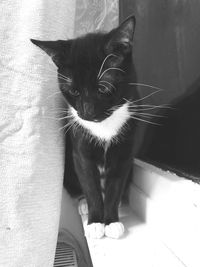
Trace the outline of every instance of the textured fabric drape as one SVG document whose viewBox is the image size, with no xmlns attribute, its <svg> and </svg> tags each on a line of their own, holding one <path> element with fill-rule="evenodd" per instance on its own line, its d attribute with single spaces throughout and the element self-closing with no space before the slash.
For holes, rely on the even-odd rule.
<svg viewBox="0 0 200 267">
<path fill-rule="evenodd" d="M 75 0 L 56 1 L 48 0 L 8 0 L 0 2 L 0 34 L 1 38 L 0 47 L 0 152 L 0 267 L 50 267 L 53 263 L 59 222 L 63 169 L 63 147 L 57 121 L 50 118 L 49 111 L 55 108 L 57 98 L 48 97 L 56 92 L 57 86 L 54 72 L 48 70 L 48 58 L 28 40 L 32 38 L 45 39 L 62 39 L 73 35 L 75 8 Z"/>
<path fill-rule="evenodd" d="M 56 68 L 47 56 L 30 42 L 30 38 L 45 40 L 67 39 L 95 29 L 110 29 L 118 23 L 118 1 L 56 0 L 2 0 L 0 4 L 0 108 L 0 267 L 48 267 L 53 265 L 59 222 L 63 172 L 63 142 L 61 126 L 56 118 L 61 97 L 58 88 L 56 78 Z"/>
</svg>

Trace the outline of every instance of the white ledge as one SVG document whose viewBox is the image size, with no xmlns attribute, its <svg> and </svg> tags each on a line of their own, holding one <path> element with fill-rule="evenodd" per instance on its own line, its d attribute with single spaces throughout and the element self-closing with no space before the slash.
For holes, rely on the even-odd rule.
<svg viewBox="0 0 200 267">
<path fill-rule="evenodd" d="M 149 164 L 136 160 L 135 164 L 134 176 L 130 194 L 130 207 L 124 207 L 120 208 L 120 220 L 124 223 L 126 230 L 125 236 L 118 240 L 106 238 L 100 239 L 91 239 L 87 238 L 88 245 L 94 267 L 108 267 L 112 266 L 119 267 L 148 267 L 152 266 L 157 267 L 200 267 L 200 256 L 199 252 L 200 242 L 200 186 L 189 181 L 172 173 L 163 171 Z M 86 221 L 86 218 L 81 219 Z"/>
<path fill-rule="evenodd" d="M 133 210 L 142 218 L 155 234 L 184 265 L 182 266 L 195 267 L 200 267 L 200 255 L 199 251 L 200 243 L 200 186 L 190 181 L 176 175 L 170 172 L 166 172 L 149 164 L 136 160 L 135 165 L 134 177 L 130 195 L 130 204 Z"/>
</svg>

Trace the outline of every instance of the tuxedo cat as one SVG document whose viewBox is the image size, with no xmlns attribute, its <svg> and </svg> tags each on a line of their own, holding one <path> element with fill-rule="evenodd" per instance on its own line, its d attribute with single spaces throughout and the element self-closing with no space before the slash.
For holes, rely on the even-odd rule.
<svg viewBox="0 0 200 267">
<path fill-rule="evenodd" d="M 88 207 L 88 223 L 86 231 L 89 237 L 100 238 L 105 235 L 112 238 L 118 238 L 123 234 L 124 230 L 123 224 L 119 222 L 118 207 L 125 188 L 132 174 L 133 160 L 135 152 L 134 149 L 134 137 L 136 130 L 136 121 L 138 117 L 136 113 L 136 106 L 133 102 L 137 102 L 138 96 L 135 85 L 136 81 L 136 75 L 132 59 L 132 52 L 133 38 L 135 26 L 135 19 L 132 15 L 118 27 L 107 33 L 90 33 L 75 39 L 52 41 L 47 41 L 31 40 L 34 44 L 38 46 L 48 54 L 56 65 L 58 69 L 58 80 L 60 89 L 68 104 L 66 116 L 67 122 L 66 127 L 67 131 L 66 135 L 66 150 L 64 186 L 72 196 L 84 193 Z"/>
</svg>

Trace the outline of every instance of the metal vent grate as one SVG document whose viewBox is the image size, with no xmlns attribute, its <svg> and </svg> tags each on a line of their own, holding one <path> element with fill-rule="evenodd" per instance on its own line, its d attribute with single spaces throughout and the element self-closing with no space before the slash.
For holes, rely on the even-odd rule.
<svg viewBox="0 0 200 267">
<path fill-rule="evenodd" d="M 58 242 L 57 245 L 55 257 L 54 263 L 54 267 L 78 267 L 76 255 L 75 250 L 69 245 L 63 242 Z"/>
</svg>

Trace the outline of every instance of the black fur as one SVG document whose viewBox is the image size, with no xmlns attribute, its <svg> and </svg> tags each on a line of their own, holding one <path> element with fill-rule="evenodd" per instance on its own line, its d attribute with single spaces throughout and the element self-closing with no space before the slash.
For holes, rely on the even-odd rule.
<svg viewBox="0 0 200 267">
<path fill-rule="evenodd" d="M 108 33 L 92 33 L 76 39 L 65 41 L 42 41 L 32 40 L 32 42 L 41 48 L 52 57 L 52 59 L 57 66 L 59 73 L 72 79 L 71 83 L 66 82 L 58 73 L 60 88 L 69 105 L 73 107 L 77 110 L 79 117 L 85 120 L 99 122 L 103 120 L 111 114 L 110 108 L 120 105 L 126 102 L 125 98 L 130 101 L 138 97 L 135 87 L 127 85 L 131 82 L 136 82 L 136 76 L 132 60 L 132 45 L 135 22 L 135 17 L 130 17 L 117 28 Z M 89 133 L 85 134 L 85 130 L 77 127 L 76 131 L 69 130 L 66 136 L 66 163 L 65 170 L 64 185 L 70 194 L 74 196 L 80 195 L 83 192 L 87 200 L 89 211 L 88 223 L 99 222 L 107 224 L 118 221 L 118 206 L 125 188 L 128 183 L 128 178 L 132 176 L 132 171 L 134 152 L 134 136 L 136 129 L 136 122 L 130 118 L 123 133 L 117 136 L 118 142 L 113 141 L 110 145 L 91 137 Z M 104 58 L 110 54 L 115 54 L 106 60 L 103 70 L 113 67 L 122 69 L 125 71 L 110 70 L 104 74 L 103 80 L 108 82 L 107 85 L 110 92 L 105 92 L 103 86 L 99 92 L 99 86 L 97 77 Z M 102 198 L 100 182 L 100 173 L 98 169 L 98 165 L 104 166 L 106 183 L 105 186 L 105 199 Z M 109 85 L 110 82 L 116 89 Z"/>
</svg>

